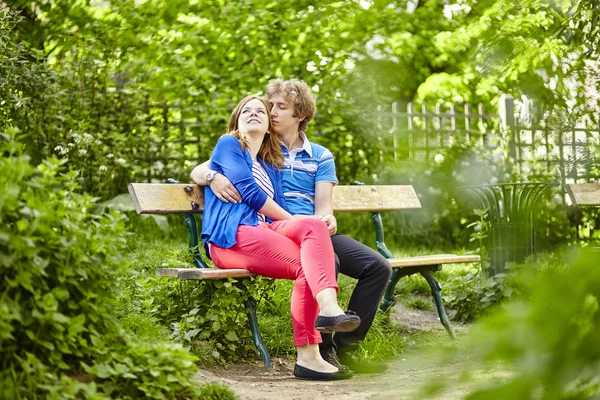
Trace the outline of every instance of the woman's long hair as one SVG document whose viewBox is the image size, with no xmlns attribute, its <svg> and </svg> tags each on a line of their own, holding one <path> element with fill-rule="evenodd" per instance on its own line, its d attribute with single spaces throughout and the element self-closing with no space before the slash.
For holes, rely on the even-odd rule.
<svg viewBox="0 0 600 400">
<path fill-rule="evenodd" d="M 271 120 L 271 116 L 270 107 L 267 101 L 262 97 L 254 95 L 251 95 L 246 97 L 236 106 L 231 115 L 227 133 L 237 138 L 241 142 L 243 150 L 244 149 L 248 148 L 248 143 L 239 131 L 238 122 L 240 116 L 243 108 L 249 101 L 256 99 L 262 102 L 266 110 L 268 121 L 268 130 L 264 138 L 258 153 L 258 156 L 264 161 L 278 168 L 283 168 L 283 157 L 278 137 L 274 131 Z"/>
</svg>

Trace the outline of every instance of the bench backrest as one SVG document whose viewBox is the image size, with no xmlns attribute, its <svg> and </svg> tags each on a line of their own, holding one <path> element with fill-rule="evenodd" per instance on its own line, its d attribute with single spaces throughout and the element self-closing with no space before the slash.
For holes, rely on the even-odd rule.
<svg viewBox="0 0 600 400">
<path fill-rule="evenodd" d="M 412 185 L 339 185 L 334 188 L 333 197 L 333 207 L 335 212 L 352 212 L 367 211 L 374 212 L 422 208 Z M 138 214 L 202 213 L 204 207 L 204 193 L 203 188 L 193 184 L 130 183 L 128 188 Z"/>
<path fill-rule="evenodd" d="M 574 205 L 583 206 L 600 206 L 600 183 L 584 183 L 580 184 L 568 184 L 569 193 Z"/>
</svg>

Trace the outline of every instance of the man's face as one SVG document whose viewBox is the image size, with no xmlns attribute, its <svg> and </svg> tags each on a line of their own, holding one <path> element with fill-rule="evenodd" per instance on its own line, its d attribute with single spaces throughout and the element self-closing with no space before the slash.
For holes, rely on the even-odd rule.
<svg viewBox="0 0 600 400">
<path fill-rule="evenodd" d="M 276 95 L 269 98 L 269 103 L 272 107 L 271 111 L 272 123 L 275 130 L 279 133 L 298 132 L 299 125 L 303 118 L 299 116 L 294 117 L 294 111 L 295 113 L 293 102 L 289 99 L 287 99 L 280 95 Z"/>
</svg>

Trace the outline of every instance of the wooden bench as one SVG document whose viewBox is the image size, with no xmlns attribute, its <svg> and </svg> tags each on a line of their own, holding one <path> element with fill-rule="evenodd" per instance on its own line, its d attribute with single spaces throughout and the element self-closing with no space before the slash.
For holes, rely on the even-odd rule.
<svg viewBox="0 0 600 400">
<path fill-rule="evenodd" d="M 578 184 L 568 184 L 568 192 L 572 201 L 574 206 L 600 206 L 600 183 L 582 183 Z"/>
<path fill-rule="evenodd" d="M 455 333 L 447 318 L 442 301 L 441 286 L 434 276 L 434 272 L 441 270 L 443 264 L 480 262 L 480 257 L 475 255 L 460 256 L 451 254 L 445 254 L 413 257 L 395 258 L 385 245 L 381 212 L 421 208 L 421 204 L 412 186 L 402 185 L 367 186 L 359 184 L 350 186 L 335 186 L 333 197 L 333 207 L 335 212 L 371 212 L 376 234 L 375 241 L 377 250 L 392 263 L 393 271 L 380 306 L 381 311 L 387 311 L 395 301 L 394 289 L 400 278 L 417 273 L 421 274 L 428 282 L 437 307 L 439 319 L 451 337 L 455 338 Z M 243 269 L 231 269 L 223 270 L 209 267 L 201 258 L 196 221 L 194 215 L 203 213 L 204 198 L 203 189 L 193 184 L 180 184 L 173 182 L 169 184 L 143 183 L 130 183 L 128 188 L 137 212 L 141 214 L 165 214 L 178 213 L 183 214 L 185 224 L 188 230 L 188 240 L 196 268 L 160 268 L 155 271 L 158 276 L 176 278 L 183 280 L 245 279 L 253 275 Z M 264 361 L 265 367 L 271 371 L 273 363 L 261 337 L 256 316 L 256 301 L 250 296 L 246 303 L 253 340 Z"/>
</svg>

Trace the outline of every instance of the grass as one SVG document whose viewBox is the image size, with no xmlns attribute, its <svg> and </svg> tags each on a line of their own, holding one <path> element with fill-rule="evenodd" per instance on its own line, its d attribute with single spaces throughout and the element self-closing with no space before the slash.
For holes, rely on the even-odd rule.
<svg viewBox="0 0 600 400">
<path fill-rule="evenodd" d="M 172 336 L 175 326 L 162 323 L 162 313 L 169 313 L 175 317 L 181 293 L 178 282 L 173 279 L 157 278 L 154 273 L 155 268 L 189 266 L 190 261 L 184 234 L 181 239 L 162 233 L 158 235 L 140 234 L 130 238 L 123 252 L 130 264 L 129 272 L 126 276 L 118 278 L 121 289 L 118 316 L 128 333 L 145 340 L 163 340 Z M 290 357 L 294 355 L 290 309 L 290 299 L 293 282 L 280 280 L 273 282 L 272 288 L 268 290 L 263 298 L 257 298 L 257 309 L 260 329 L 267 348 L 273 357 Z M 378 314 L 365 341 L 361 345 L 359 353 L 362 358 L 372 360 L 387 360 L 401 354 L 412 340 L 405 328 L 391 323 L 387 315 Z M 408 307 L 427 310 L 434 309 L 430 297 L 430 290 L 426 281 L 419 275 L 402 278 L 395 291 Z M 455 265 L 436 274 L 438 280 L 443 284 L 453 276 L 464 275 L 474 268 L 470 265 Z M 347 304 L 356 281 L 340 274 L 339 284 L 340 288 L 339 301 L 343 308 Z M 199 343 L 193 350 L 199 356 L 201 365 L 208 366 L 214 362 L 212 354 L 215 348 L 210 342 Z M 412 248 L 394 253 L 413 255 L 432 253 L 437 251 L 426 252 L 424 248 Z M 249 328 L 246 332 L 248 338 L 242 338 L 245 342 L 250 340 Z"/>
<path fill-rule="evenodd" d="M 403 299 L 403 303 L 404 303 L 406 307 L 421 310 L 433 311 L 435 308 L 431 296 L 428 297 L 416 295 L 414 295 Z"/>
</svg>

